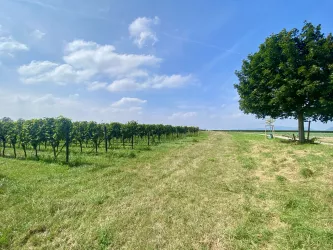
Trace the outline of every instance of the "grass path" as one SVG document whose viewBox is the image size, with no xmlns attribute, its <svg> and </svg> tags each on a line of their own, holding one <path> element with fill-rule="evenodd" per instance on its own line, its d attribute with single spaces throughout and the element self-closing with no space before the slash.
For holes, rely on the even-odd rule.
<svg viewBox="0 0 333 250">
<path fill-rule="evenodd" d="M 331 147 L 322 145 L 305 145 L 299 146 L 284 144 L 274 140 L 263 140 L 262 136 L 253 134 L 210 132 L 207 137 L 203 136 L 198 142 L 192 141 L 162 145 L 150 151 L 139 152 L 135 158 L 128 159 L 99 156 L 90 156 L 85 160 L 96 164 L 74 168 L 70 168 L 48 163 L 0 159 L 0 248 L 7 249 L 333 249 L 333 205 L 332 158 Z"/>
</svg>

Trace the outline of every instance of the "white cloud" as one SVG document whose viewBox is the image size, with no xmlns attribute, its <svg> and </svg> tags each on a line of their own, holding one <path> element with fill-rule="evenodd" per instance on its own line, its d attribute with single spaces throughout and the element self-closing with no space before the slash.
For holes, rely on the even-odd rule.
<svg viewBox="0 0 333 250">
<path fill-rule="evenodd" d="M 141 105 L 147 103 L 147 100 L 144 100 L 137 98 L 124 97 L 117 101 L 111 104 L 111 107 L 133 107 L 133 105 Z"/>
<path fill-rule="evenodd" d="M 160 89 L 161 88 L 176 88 L 182 86 L 186 84 L 192 80 L 194 80 L 192 76 L 190 75 L 185 76 L 179 75 L 173 75 L 169 76 L 165 75 L 156 75 L 158 76 L 154 76 L 150 81 L 150 85 L 154 88 Z"/>
<path fill-rule="evenodd" d="M 14 117 L 18 113 L 23 113 L 22 118 L 32 114 L 32 118 L 34 113 L 37 117 L 43 116 L 47 116 L 47 112 L 50 107 L 70 107 L 78 103 L 76 100 L 78 98 L 78 94 L 71 95 L 67 97 L 57 97 L 52 94 L 37 95 L 25 94 L 16 94 L 8 93 L 4 92 L 3 95 L 0 95 L 0 103 L 10 103 L 10 107 L 7 109 L 13 112 Z M 44 111 L 40 114 L 38 114 L 39 109 Z M 37 111 L 33 109 L 38 107 Z M 19 112 L 23 110 L 25 112 Z M 14 110 L 10 110 L 11 108 Z"/>
<path fill-rule="evenodd" d="M 100 73 L 105 74 L 111 77 L 115 77 L 126 76 L 135 73 L 143 67 L 150 67 L 158 65 L 162 60 L 152 55 L 120 54 L 115 52 L 115 47 L 111 45 L 105 45 L 101 46 L 92 42 L 74 41 L 67 46 L 67 50 L 71 52 L 64 56 L 64 61 L 77 69 L 88 69 L 96 73 Z"/>
<path fill-rule="evenodd" d="M 18 68 L 18 72 L 20 75 L 23 82 L 27 84 L 42 83 L 56 83 L 62 85 L 69 83 L 77 83 L 88 80 L 93 74 L 88 70 L 77 70 L 70 65 L 66 64 L 61 64 L 61 65 L 47 61 L 33 61 L 28 65 L 24 65 Z"/>
<path fill-rule="evenodd" d="M 90 91 L 94 91 L 102 89 L 105 89 L 107 85 L 107 83 L 105 82 L 101 82 L 95 81 L 91 83 L 88 83 L 87 86 L 87 90 Z"/>
<path fill-rule="evenodd" d="M 29 50 L 28 46 L 15 40 L 11 37 L 0 37 L 0 55 L 1 53 L 5 53 L 11 55 L 12 55 L 12 53 L 19 51 L 27 51 Z"/>
<path fill-rule="evenodd" d="M 151 55 L 120 54 L 115 52 L 115 48 L 111 45 L 103 45 L 103 46 L 93 42 L 88 42 L 81 40 L 75 40 L 66 46 L 64 59 L 65 63 L 64 64 L 60 64 L 47 61 L 32 61 L 30 64 L 19 67 L 18 72 L 21 76 L 21 80 L 25 83 L 37 83 L 48 82 L 60 84 L 85 82 L 91 80 L 92 76 L 101 75 L 110 78 L 116 78 L 130 76 L 142 77 L 147 74 L 140 68 L 145 67 L 153 67 L 161 62 L 161 59 Z"/>
<path fill-rule="evenodd" d="M 143 88 L 143 85 L 136 82 L 135 80 L 127 78 L 123 78 L 125 79 L 116 80 L 110 84 L 107 88 L 110 92 L 126 91 L 139 90 Z"/>
<path fill-rule="evenodd" d="M 141 90 L 151 88 L 157 89 L 166 88 L 177 88 L 196 80 L 190 75 L 183 76 L 181 75 L 173 75 L 169 76 L 165 75 L 155 75 L 151 77 L 142 82 L 139 82 L 134 79 L 128 78 L 117 80 L 111 83 L 107 88 L 110 92 L 126 91 L 130 91 Z"/>
<path fill-rule="evenodd" d="M 125 114 L 123 113 L 137 114 L 141 115 L 143 109 L 142 104 L 143 106 L 146 102 L 147 104 L 147 100 L 143 100 L 138 98 L 124 97 L 119 100 L 113 103 L 108 107 L 101 110 L 102 113 L 118 113 Z"/>
<path fill-rule="evenodd" d="M 27 76 L 33 76 L 41 74 L 49 71 L 52 70 L 58 66 L 59 66 L 59 64 L 48 61 L 32 61 L 30 64 L 21 66 L 19 67 L 18 72 L 20 75 Z"/>
<path fill-rule="evenodd" d="M 65 50 L 68 52 L 74 52 L 79 50 L 86 49 L 90 50 L 92 49 L 96 49 L 101 46 L 96 43 L 91 41 L 78 40 L 74 40 L 73 42 L 68 43 Z"/>
<path fill-rule="evenodd" d="M 62 106 L 69 106 L 73 104 L 77 104 L 77 99 L 79 98 L 79 94 L 75 93 L 77 94 L 72 94 L 67 97 L 56 97 L 52 94 L 46 94 L 42 96 L 38 97 L 28 96 L 23 97 L 19 96 L 16 96 L 22 100 L 27 101 L 31 101 L 32 104 L 44 105 L 53 106 L 59 105 Z"/>
<path fill-rule="evenodd" d="M 37 29 L 35 30 L 31 33 L 32 34 L 30 35 L 36 39 L 40 40 L 41 39 L 47 34 Z"/>
<path fill-rule="evenodd" d="M 66 45 L 63 59 L 65 63 L 58 63 L 47 61 L 32 61 L 28 64 L 20 66 L 18 69 L 21 81 L 27 84 L 42 83 L 54 83 L 63 85 L 71 83 L 83 83 L 91 91 L 101 89 L 105 89 L 111 92 L 141 90 L 151 88 L 155 89 L 168 88 L 175 88 L 183 86 L 196 80 L 192 75 L 181 75 L 177 74 L 171 75 L 158 75 L 152 72 L 161 64 L 162 59 L 153 55 L 133 54 L 123 54 L 117 53 L 114 46 L 110 45 L 101 45 L 91 41 L 76 40 Z M 98 79 L 105 79 L 100 83 Z M 106 80 L 110 83 L 107 87 Z"/>
<path fill-rule="evenodd" d="M 32 103 L 35 103 L 43 105 L 54 105 L 61 99 L 55 97 L 51 94 L 47 94 L 43 96 L 33 100 Z"/>
<path fill-rule="evenodd" d="M 197 116 L 197 112 L 176 112 L 178 113 L 173 113 L 170 117 L 169 115 L 169 119 L 185 119 L 195 117 Z"/>
<path fill-rule="evenodd" d="M 149 41 L 154 45 L 158 40 L 158 39 L 155 32 L 153 31 L 153 27 L 158 25 L 160 23 L 160 19 L 158 17 L 150 18 L 144 17 L 140 17 L 135 20 L 129 25 L 129 32 L 130 36 L 133 40 L 134 44 L 135 44 L 140 48 L 141 48 L 146 45 Z"/>
</svg>

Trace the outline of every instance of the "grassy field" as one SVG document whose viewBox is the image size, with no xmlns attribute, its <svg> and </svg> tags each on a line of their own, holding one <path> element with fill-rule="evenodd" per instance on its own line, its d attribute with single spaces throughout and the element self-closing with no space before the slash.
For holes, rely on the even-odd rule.
<svg viewBox="0 0 333 250">
<path fill-rule="evenodd" d="M 188 138 L 177 142 L 165 143 L 148 150 L 119 150 L 113 153 L 81 156 L 78 167 L 69 167 L 61 164 L 0 158 L 0 249 L 7 249 L 333 249 L 333 147 L 322 145 L 297 145 L 276 140 L 265 140 L 262 135 L 241 133 L 205 132 L 198 138 Z"/>
</svg>

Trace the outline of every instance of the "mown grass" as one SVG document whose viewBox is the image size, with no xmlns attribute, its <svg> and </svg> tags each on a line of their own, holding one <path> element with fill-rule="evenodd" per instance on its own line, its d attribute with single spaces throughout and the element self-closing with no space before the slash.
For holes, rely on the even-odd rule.
<svg viewBox="0 0 333 250">
<path fill-rule="evenodd" d="M 331 196 L 333 189 L 332 171 L 333 167 L 332 160 L 332 146 L 316 145 L 299 145 L 282 143 L 278 140 L 266 140 L 260 135 L 249 135 L 233 133 L 233 137 L 240 150 L 238 157 L 244 162 L 249 159 L 244 167 L 249 170 L 246 176 L 254 178 L 252 184 L 253 192 L 249 198 L 248 208 L 255 207 L 264 214 L 251 219 L 252 223 L 246 221 L 236 227 L 243 229 L 249 224 L 249 231 L 253 230 L 252 227 L 259 224 L 264 233 L 259 233 L 261 244 L 257 244 L 258 240 L 256 234 L 250 233 L 242 235 L 236 242 L 235 247 L 245 249 L 249 248 L 294 249 L 333 249 L 333 200 Z M 250 164 L 250 169 L 246 164 Z"/>
<path fill-rule="evenodd" d="M 208 132 L 196 137 L 169 143 L 163 143 L 151 150 L 116 150 L 108 153 L 76 155 L 77 167 L 44 161 L 19 160 L 0 158 L 0 248 L 5 249 L 333 249 L 333 178 L 332 171 L 333 147 L 322 145 L 295 145 L 282 143 L 278 140 L 265 140 L 262 135 L 239 133 Z"/>
</svg>

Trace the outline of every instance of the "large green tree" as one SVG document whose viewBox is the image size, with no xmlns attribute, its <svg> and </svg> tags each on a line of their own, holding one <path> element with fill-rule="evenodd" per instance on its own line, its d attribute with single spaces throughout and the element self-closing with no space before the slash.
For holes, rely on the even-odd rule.
<svg viewBox="0 0 333 250">
<path fill-rule="evenodd" d="M 299 141 L 305 142 L 304 129 L 304 120 L 327 122 L 333 120 L 333 38 L 331 33 L 326 36 L 321 32 L 321 25 L 316 26 L 306 21 L 301 31 L 294 29 L 288 31 L 284 29 L 280 33 L 272 35 L 266 39 L 264 43 L 260 45 L 258 52 L 249 55 L 247 59 L 243 61 L 242 67 L 240 71 L 236 71 L 239 81 L 235 86 L 240 96 L 240 109 L 247 114 L 255 114 L 257 118 L 264 118 L 268 116 L 281 119 L 290 118 L 298 119 Z"/>
</svg>

